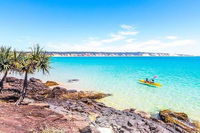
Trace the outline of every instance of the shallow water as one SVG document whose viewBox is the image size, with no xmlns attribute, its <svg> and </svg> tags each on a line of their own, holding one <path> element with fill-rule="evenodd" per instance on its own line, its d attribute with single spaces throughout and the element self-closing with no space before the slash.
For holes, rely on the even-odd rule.
<svg viewBox="0 0 200 133">
<path fill-rule="evenodd" d="M 103 99 L 104 102 L 108 105 L 116 107 L 120 109 L 130 108 L 134 108 L 152 113 L 155 113 L 162 109 L 170 109 L 176 111 L 182 111 L 188 114 L 192 119 L 200 120 L 200 57 L 52 57 L 51 61 L 52 63 L 52 68 L 49 75 L 36 74 L 36 77 L 41 78 L 45 80 L 53 80 L 64 83 L 68 88 L 75 89 L 91 90 L 100 91 L 113 94 L 113 96 Z M 164 86 L 160 88 L 151 87 L 140 84 L 138 82 L 139 79 L 151 78 L 155 75 L 160 76 L 155 80 L 160 83 Z M 70 79 L 79 79 L 80 81 L 72 83 L 66 82 Z"/>
</svg>

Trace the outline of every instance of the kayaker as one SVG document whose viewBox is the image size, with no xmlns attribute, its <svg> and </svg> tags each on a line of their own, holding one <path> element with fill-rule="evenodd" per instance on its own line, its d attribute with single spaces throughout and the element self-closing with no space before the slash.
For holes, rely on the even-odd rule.
<svg viewBox="0 0 200 133">
<path fill-rule="evenodd" d="M 149 81 L 147 77 L 145 81 L 145 82 L 149 83 Z"/>
</svg>

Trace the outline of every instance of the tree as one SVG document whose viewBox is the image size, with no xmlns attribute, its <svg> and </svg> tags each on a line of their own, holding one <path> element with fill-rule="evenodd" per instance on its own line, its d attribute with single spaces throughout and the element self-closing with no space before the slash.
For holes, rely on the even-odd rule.
<svg viewBox="0 0 200 133">
<path fill-rule="evenodd" d="M 13 58 L 12 54 L 11 47 L 6 47 L 2 46 L 1 48 L 0 46 L 0 72 L 3 73 L 3 76 L 0 82 L 0 93 L 4 87 L 4 82 L 6 78 L 8 73 L 10 72 L 8 71 L 11 71 L 13 67 Z"/>
<path fill-rule="evenodd" d="M 43 50 L 39 45 L 34 46 L 36 47 L 31 48 L 31 52 L 29 53 L 24 53 L 24 54 L 21 59 L 19 64 L 20 64 L 19 70 L 21 74 L 24 74 L 24 77 L 23 88 L 21 92 L 20 97 L 16 103 L 16 105 L 20 105 L 23 100 L 26 94 L 26 93 L 28 86 L 28 74 L 33 74 L 38 71 L 42 71 L 44 73 L 42 74 L 49 73 L 50 65 L 50 58 Z"/>
</svg>

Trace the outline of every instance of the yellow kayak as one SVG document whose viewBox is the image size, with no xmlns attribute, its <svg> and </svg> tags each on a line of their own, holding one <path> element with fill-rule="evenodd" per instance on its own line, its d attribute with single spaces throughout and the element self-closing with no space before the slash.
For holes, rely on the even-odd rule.
<svg viewBox="0 0 200 133">
<path fill-rule="evenodd" d="M 139 80 L 140 83 L 151 86 L 159 87 L 163 86 L 159 83 L 151 83 L 147 82 L 144 80 Z"/>
</svg>

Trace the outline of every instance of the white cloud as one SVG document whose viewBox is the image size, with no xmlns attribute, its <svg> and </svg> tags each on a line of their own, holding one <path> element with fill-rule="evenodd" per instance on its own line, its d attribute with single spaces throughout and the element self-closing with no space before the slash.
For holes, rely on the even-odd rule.
<svg viewBox="0 0 200 133">
<path fill-rule="evenodd" d="M 151 45 L 160 44 L 162 42 L 159 40 L 147 40 L 149 41 L 141 42 L 140 45 Z"/>
<path fill-rule="evenodd" d="M 128 30 L 124 31 L 120 31 L 109 35 L 107 38 L 97 39 L 93 37 L 90 37 L 87 43 L 88 46 L 96 47 L 106 45 L 104 44 L 109 44 L 121 41 L 125 41 L 127 38 L 127 36 L 134 36 L 138 34 L 138 31 L 133 30 L 129 30 L 133 28 L 132 27 L 127 25 L 123 25 L 121 26 L 125 28 L 126 29 L 130 29 L 127 31 Z"/>
<path fill-rule="evenodd" d="M 139 33 L 136 31 L 122 31 L 118 33 L 121 35 L 137 35 Z"/>
<path fill-rule="evenodd" d="M 179 38 L 176 36 L 166 36 L 165 38 L 169 40 L 175 40 Z"/>
<path fill-rule="evenodd" d="M 132 30 L 134 27 L 130 25 L 129 25 L 124 24 L 119 26 L 122 28 L 128 30 Z"/>
<path fill-rule="evenodd" d="M 125 42 L 130 43 L 134 43 L 132 42 L 136 40 L 137 39 L 129 38 L 131 39 L 126 39 Z"/>
<path fill-rule="evenodd" d="M 137 35 L 138 35 L 138 31 L 132 30 L 129 29 L 132 27 L 125 27 L 128 25 L 124 26 L 126 30 L 119 31 L 112 34 L 107 35 L 107 37 L 99 38 L 101 37 L 90 37 L 85 41 L 79 43 L 79 44 L 59 43 L 48 43 L 48 48 L 57 51 L 101 51 L 120 52 L 118 51 L 129 52 L 139 51 L 144 52 L 169 52 L 173 53 L 173 51 L 180 51 L 181 54 L 181 49 L 186 47 L 193 48 L 196 43 L 197 45 L 197 41 L 189 39 L 179 39 L 179 37 L 175 36 L 166 36 L 165 38 L 161 37 L 161 39 L 154 39 L 154 38 L 147 40 L 140 40 L 136 39 Z M 128 28 L 129 30 L 126 29 Z"/>
</svg>

